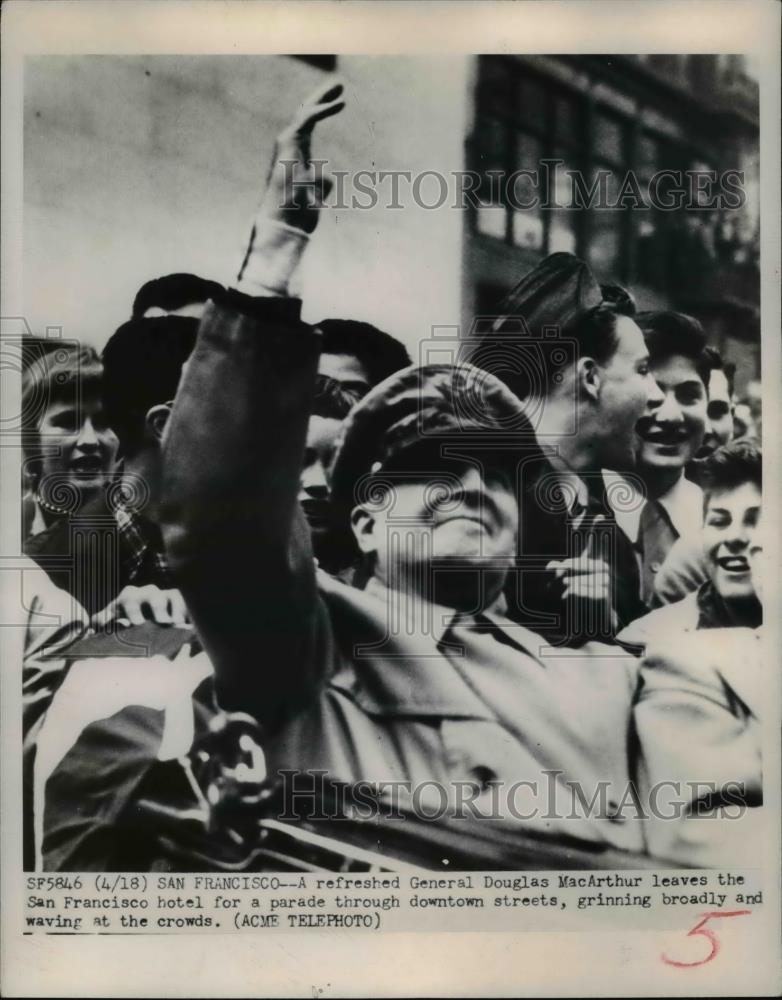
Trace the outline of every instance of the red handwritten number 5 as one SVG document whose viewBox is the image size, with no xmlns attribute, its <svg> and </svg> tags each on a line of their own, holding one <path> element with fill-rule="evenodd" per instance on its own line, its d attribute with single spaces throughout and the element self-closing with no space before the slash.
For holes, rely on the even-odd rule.
<svg viewBox="0 0 782 1000">
<path fill-rule="evenodd" d="M 664 952 L 661 957 L 665 963 L 678 968 L 688 968 L 700 966 L 709 962 L 719 953 L 720 945 L 714 931 L 706 927 L 707 922 L 713 918 L 732 917 L 751 914 L 750 910 L 742 910 L 738 911 L 715 911 L 704 914 L 701 920 L 688 932 L 687 937 L 702 936 L 708 939 L 711 945 L 711 951 L 706 957 L 697 961 L 689 962 L 679 961 L 671 958 Z"/>
</svg>

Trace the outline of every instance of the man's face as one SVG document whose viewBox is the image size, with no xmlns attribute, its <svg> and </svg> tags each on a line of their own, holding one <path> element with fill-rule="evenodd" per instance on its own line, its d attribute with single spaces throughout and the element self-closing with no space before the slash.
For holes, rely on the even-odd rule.
<svg viewBox="0 0 782 1000">
<path fill-rule="evenodd" d="M 369 376 L 362 362 L 355 355 L 323 353 L 320 358 L 318 373 L 328 377 L 339 383 L 342 388 L 357 398 L 361 398 L 368 392 L 371 387 Z"/>
<path fill-rule="evenodd" d="M 314 537 L 327 534 L 333 525 L 328 475 L 334 455 L 337 440 L 342 423 L 337 419 L 312 415 L 309 421 L 304 461 L 300 482 L 299 501 Z"/>
<path fill-rule="evenodd" d="M 761 492 L 754 483 L 748 482 L 734 488 L 713 492 L 708 498 L 705 510 L 703 533 L 703 545 L 709 575 L 719 594 L 726 600 L 746 598 L 754 593 L 749 557 L 749 547 L 754 535 L 760 514 Z"/>
<path fill-rule="evenodd" d="M 57 483 L 67 482 L 78 487 L 81 492 L 91 492 L 103 486 L 107 476 L 114 467 L 119 440 L 106 423 L 101 402 L 95 395 L 81 400 L 67 399 L 52 402 L 48 407 L 39 426 L 40 441 L 45 454 L 41 468 L 43 489 L 54 489 Z"/>
<path fill-rule="evenodd" d="M 653 402 L 636 425 L 638 465 L 646 469 L 682 469 L 694 456 L 702 442 L 706 427 L 707 400 L 705 387 L 692 360 L 678 354 L 652 364 L 652 373 L 662 398 Z"/>
<path fill-rule="evenodd" d="M 390 588 L 420 590 L 425 586 L 426 569 L 435 560 L 454 560 L 461 570 L 485 566 L 490 560 L 494 569 L 493 586 L 501 585 L 514 557 L 518 518 L 518 506 L 510 477 L 501 471 L 481 471 L 476 465 L 449 466 L 440 473 L 434 472 L 406 477 L 402 474 L 388 476 L 394 485 L 386 494 L 380 508 L 372 512 L 367 532 L 355 531 L 361 550 L 375 555 L 375 576 Z M 448 594 L 448 570 L 437 570 L 439 602 L 458 607 L 458 597 Z M 453 574 L 454 587 L 460 586 L 457 574 Z"/>
<path fill-rule="evenodd" d="M 727 378 L 723 370 L 715 369 L 710 372 L 708 391 L 707 418 L 706 429 L 702 444 L 695 457 L 704 458 L 721 446 L 728 443 L 733 437 L 734 428 L 733 421 L 733 408 Z"/>
<path fill-rule="evenodd" d="M 599 459 L 603 467 L 622 471 L 635 465 L 635 425 L 646 407 L 659 397 L 659 392 L 649 372 L 648 353 L 641 330 L 630 317 L 618 316 L 616 332 L 618 344 L 615 353 L 602 368 L 602 377 L 600 395 L 600 421 L 604 431 Z"/>
</svg>

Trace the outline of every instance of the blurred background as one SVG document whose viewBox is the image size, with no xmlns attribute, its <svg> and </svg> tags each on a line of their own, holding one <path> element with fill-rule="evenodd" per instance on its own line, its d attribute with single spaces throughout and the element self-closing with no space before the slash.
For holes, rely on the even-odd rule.
<svg viewBox="0 0 782 1000">
<path fill-rule="evenodd" d="M 25 62 L 24 285 L 26 317 L 34 334 L 80 338 L 98 348 L 130 314 L 134 294 L 147 279 L 182 270 L 227 282 L 235 275 L 276 137 L 303 97 L 332 72 L 346 83 L 348 107 L 317 131 L 313 152 L 333 170 L 479 171 L 537 169 L 542 157 L 557 157 L 589 181 L 597 170 L 610 170 L 609 196 L 632 169 L 642 183 L 659 170 L 744 170 L 747 201 L 740 211 L 516 210 L 504 202 L 468 209 L 415 207 L 402 186 L 403 209 L 326 210 L 305 262 L 300 284 L 306 320 L 341 317 L 368 320 L 404 340 L 414 353 L 435 325 L 470 328 L 474 315 L 487 312 L 544 254 L 569 250 L 589 260 L 600 278 L 630 285 L 642 308 L 672 307 L 698 316 L 725 357 L 737 365 L 737 393 L 759 374 L 758 91 L 752 68 L 741 55 L 381 57 L 377 56 L 236 56 L 35 56 Z M 566 205 L 571 192 L 557 190 L 559 202 Z"/>
</svg>

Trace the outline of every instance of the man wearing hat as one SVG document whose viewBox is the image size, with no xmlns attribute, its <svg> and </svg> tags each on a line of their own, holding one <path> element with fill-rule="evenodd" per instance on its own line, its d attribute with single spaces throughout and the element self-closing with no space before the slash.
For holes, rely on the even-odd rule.
<svg viewBox="0 0 782 1000">
<path fill-rule="evenodd" d="M 204 651 L 124 665 L 120 659 L 73 664 L 43 735 L 36 786 L 43 861 L 45 868 L 122 870 L 150 866 L 152 824 L 139 823 L 139 802 L 187 791 L 199 759 L 199 741 L 224 712 L 254 719 L 261 753 L 252 753 L 252 770 L 274 775 L 303 774 L 306 793 L 314 773 L 349 782 L 404 783 L 407 804 L 430 813 L 432 804 L 461 816 L 491 816 L 506 828 L 564 835 L 600 847 L 643 850 L 643 834 L 628 796 L 631 772 L 626 739 L 636 681 L 635 661 L 602 644 L 542 656 L 542 638 L 506 617 L 504 591 L 516 551 L 520 515 L 516 491 L 517 441 L 527 422 L 520 402 L 494 375 L 468 364 L 405 368 L 377 386 L 354 408 L 345 425 L 333 471 L 332 490 L 362 554 L 364 587 L 347 586 L 316 568 L 308 527 L 297 501 L 320 352 L 320 333 L 300 321 L 297 300 L 259 293 L 251 252 L 237 284 L 207 308 L 165 432 L 161 521 L 172 571 L 184 595 Z M 308 138 L 315 121 L 342 108 L 341 91 L 333 87 L 303 109 L 299 130 Z M 259 427 L 274 427 L 260 463 L 255 445 Z M 57 725 L 58 711 L 68 728 L 65 736 Z"/>
<path fill-rule="evenodd" d="M 171 563 L 214 671 L 215 698 L 222 710 L 250 713 L 259 723 L 268 774 L 317 770 L 346 781 L 437 783 L 450 804 L 466 784 L 477 801 L 521 779 L 557 797 L 574 781 L 590 800 L 602 784 L 602 801 L 587 817 L 574 818 L 570 809 L 528 816 L 526 825 L 638 851 L 643 845 L 641 829 L 618 813 L 631 777 L 626 735 L 636 676 L 634 661 L 601 644 L 541 657 L 542 639 L 505 616 L 505 586 L 516 553 L 519 513 L 516 491 L 517 437 L 529 429 L 520 401 L 493 375 L 467 363 L 403 369 L 374 388 L 347 417 L 332 471 L 332 496 L 348 520 L 363 560 L 364 587 L 347 586 L 317 570 L 297 496 L 320 347 L 318 331 L 300 322 L 295 299 L 258 297 L 242 278 L 223 300 L 206 308 L 197 344 L 177 395 L 166 439 L 164 531 Z M 277 429 L 261 464 L 252 447 L 259 425 Z M 503 820 L 519 821 L 507 802 L 500 810 Z M 340 102 L 337 90 L 324 95 L 323 104 Z"/>
<path fill-rule="evenodd" d="M 610 641 L 619 627 L 644 613 L 636 558 L 629 542 L 617 528 L 611 501 L 621 506 L 624 497 L 607 497 L 602 469 L 626 472 L 635 465 L 634 435 L 637 419 L 661 401 L 661 394 L 649 370 L 649 357 L 642 333 L 634 320 L 635 306 L 629 294 L 617 286 L 600 286 L 587 265 L 569 253 L 555 253 L 526 275 L 503 301 L 488 333 L 479 340 L 471 356 L 476 364 L 497 372 L 523 402 L 532 433 L 520 439 L 519 490 L 521 520 L 516 565 L 507 587 L 508 614 L 558 645 L 576 645 L 590 637 Z"/>
<path fill-rule="evenodd" d="M 575 781 L 590 800 L 604 781 L 604 802 L 590 818 L 568 819 L 572 808 L 527 818 L 527 825 L 638 850 L 643 846 L 639 825 L 619 821 L 616 813 L 630 779 L 626 732 L 635 684 L 635 662 L 598 643 L 540 658 L 541 638 L 504 616 L 504 586 L 515 555 L 518 509 L 508 451 L 499 435 L 521 418 L 521 405 L 498 379 L 469 365 L 408 368 L 381 383 L 354 408 L 345 424 L 333 475 L 334 496 L 350 520 L 368 580 L 364 589 L 344 585 L 316 569 L 296 498 L 319 347 L 318 334 L 295 319 L 295 301 L 235 298 L 206 311 L 197 347 L 178 393 L 166 444 L 167 496 L 165 531 L 173 567 L 215 672 L 215 695 L 222 710 L 248 712 L 259 722 L 268 773 L 317 770 L 346 781 L 409 781 L 413 788 L 436 781 L 450 805 L 466 783 L 478 802 L 520 780 L 529 781 L 532 798 L 549 788 L 548 771 L 559 771 L 556 794 Z M 278 427 L 274 453 L 259 470 L 248 445 L 258 425 Z"/>
</svg>

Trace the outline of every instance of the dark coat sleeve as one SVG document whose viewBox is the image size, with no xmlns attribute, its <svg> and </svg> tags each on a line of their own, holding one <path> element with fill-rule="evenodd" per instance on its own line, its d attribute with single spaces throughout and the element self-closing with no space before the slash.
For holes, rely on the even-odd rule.
<svg viewBox="0 0 782 1000">
<path fill-rule="evenodd" d="M 183 374 L 164 441 L 162 527 L 171 570 L 185 598 L 200 637 L 215 667 L 217 697 L 223 708 L 250 712 L 271 730 L 278 727 L 319 686 L 322 661 L 315 653 L 320 607 L 307 529 L 296 500 L 320 348 L 320 335 L 298 320 L 298 301 L 282 299 L 252 299 L 234 292 L 221 302 L 207 306 L 194 352 Z"/>
</svg>

